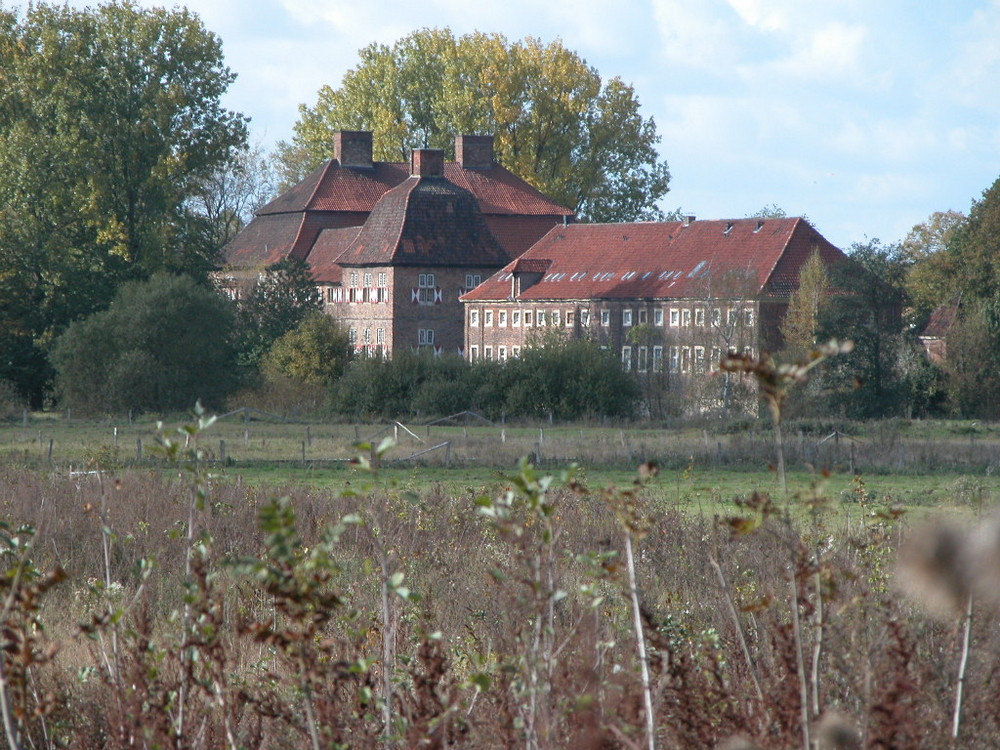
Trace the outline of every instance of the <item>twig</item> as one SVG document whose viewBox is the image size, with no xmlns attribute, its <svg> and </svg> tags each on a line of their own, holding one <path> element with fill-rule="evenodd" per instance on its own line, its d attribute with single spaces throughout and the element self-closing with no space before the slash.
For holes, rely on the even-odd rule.
<svg viewBox="0 0 1000 750">
<path fill-rule="evenodd" d="M 964 618 L 964 629 L 962 650 L 957 681 L 953 719 L 952 736 L 953 740 L 957 740 L 959 736 L 964 686 L 969 655 L 973 614 L 973 596 L 969 593 L 966 611 Z"/>
<path fill-rule="evenodd" d="M 641 614 L 639 604 L 631 537 L 631 533 L 625 532 L 625 546 L 626 562 L 629 584 L 629 591 L 633 613 L 633 621 L 636 638 L 636 644 L 640 663 L 646 719 L 647 747 L 651 750 L 655 750 L 655 720 L 653 712 L 652 697 L 648 661 Z"/>
<path fill-rule="evenodd" d="M 763 705 L 764 697 L 756 666 L 749 649 L 744 629 L 740 620 L 729 590 L 726 580 L 720 566 L 710 553 L 709 561 L 717 576 L 737 632 L 742 651 L 750 672 L 758 698 Z"/>
<path fill-rule="evenodd" d="M 797 669 L 799 673 L 802 733 L 804 750 L 811 750 L 809 723 L 809 709 L 808 692 L 805 671 L 798 603 L 798 591 L 796 571 L 793 569 L 791 577 L 791 606 L 793 633 L 796 653 Z"/>
</svg>

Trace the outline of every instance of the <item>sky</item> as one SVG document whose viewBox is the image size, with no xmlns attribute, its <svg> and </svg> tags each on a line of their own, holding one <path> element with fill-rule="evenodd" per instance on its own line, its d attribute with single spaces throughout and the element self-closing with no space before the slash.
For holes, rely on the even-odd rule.
<svg viewBox="0 0 1000 750">
<path fill-rule="evenodd" d="M 292 136 L 300 104 L 313 105 L 321 85 L 337 86 L 345 72 L 357 63 L 357 50 L 373 42 L 389 44 L 419 28 L 448 26 L 457 35 L 475 30 L 502 33 L 511 41 L 533 35 L 546 42 L 559 38 L 607 79 L 618 76 L 635 87 L 643 115 L 655 119 L 661 155 L 671 167 L 671 189 L 660 205 L 705 219 L 742 218 L 774 204 L 791 216 L 806 216 L 828 240 L 843 248 L 872 239 L 896 242 L 935 211 L 957 210 L 965 213 L 1000 174 L 1000 0 L 808 0 L 514 0 L 478 2 L 467 0 L 193 0 L 187 4 L 222 41 L 226 63 L 238 76 L 223 104 L 250 117 L 252 138 L 266 149 Z M 139 0 L 146 7 L 174 3 Z"/>
</svg>

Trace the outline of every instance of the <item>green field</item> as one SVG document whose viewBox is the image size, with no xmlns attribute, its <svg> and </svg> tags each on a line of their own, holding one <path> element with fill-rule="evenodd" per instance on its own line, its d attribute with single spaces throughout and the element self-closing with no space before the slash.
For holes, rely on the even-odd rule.
<svg viewBox="0 0 1000 750">
<path fill-rule="evenodd" d="M 217 476 L 278 489 L 299 486 L 338 491 L 372 481 L 351 463 L 362 451 L 357 444 L 377 445 L 387 438 L 395 443 L 383 456 L 378 481 L 384 486 L 418 493 L 435 486 L 449 494 L 474 496 L 502 487 L 523 455 L 554 474 L 574 464 L 586 487 L 629 486 L 640 461 L 655 461 L 663 470 L 649 490 L 658 503 L 712 513 L 753 491 L 781 495 L 774 464 L 774 448 L 768 427 L 749 421 L 733 426 L 494 425 L 473 418 L 466 424 L 347 424 L 286 421 L 248 411 L 221 418 L 200 436 L 201 444 Z M 803 496 L 820 495 L 833 501 L 856 501 L 862 491 L 870 503 L 919 507 L 960 506 L 973 508 L 993 504 L 1000 498 L 1000 472 L 994 472 L 1000 453 L 1000 434 L 982 423 L 934 421 L 896 422 L 840 425 L 791 424 L 785 428 L 789 494 Z M 93 469 L 155 468 L 165 464 L 157 443 L 163 436 L 181 438 L 177 428 L 188 420 L 180 415 L 159 425 L 154 419 L 84 420 L 50 412 L 0 424 L 0 458 L 10 465 L 61 472 Z M 860 489 L 854 477 L 861 476 L 865 486 Z"/>
</svg>

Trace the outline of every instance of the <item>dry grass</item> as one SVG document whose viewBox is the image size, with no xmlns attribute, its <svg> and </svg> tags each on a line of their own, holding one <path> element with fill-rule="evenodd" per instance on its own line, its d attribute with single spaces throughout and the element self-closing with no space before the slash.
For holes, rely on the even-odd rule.
<svg viewBox="0 0 1000 750">
<path fill-rule="evenodd" d="M 3 659 L 21 747 L 264 747 L 643 747 L 644 709 L 622 554 L 622 495 L 561 487 L 545 492 L 545 512 L 515 496 L 504 524 L 482 515 L 475 496 L 430 491 L 412 496 L 393 487 L 354 485 L 353 495 L 289 489 L 287 509 L 273 505 L 274 493 L 201 479 L 202 504 L 185 473 L 132 470 L 74 477 L 9 468 L 0 470 L 2 519 L 36 527 L 30 554 L 33 570 L 65 570 L 66 581 L 37 589 L 38 612 L 27 612 L 27 579 L 6 578 L 1 593 L 21 592 L 5 617 Z M 927 548 L 905 519 L 870 514 L 846 527 L 818 501 L 810 521 L 792 523 L 761 497 L 727 520 L 649 509 L 639 491 L 628 510 L 645 525 L 635 541 L 637 581 L 650 655 L 650 679 L 659 748 L 803 748 L 803 715 L 820 748 L 996 747 L 1000 742 L 1000 643 L 994 602 L 985 600 L 972 621 L 960 740 L 950 738 L 963 629 L 960 613 L 935 618 L 897 591 L 895 569 L 899 539 Z M 968 589 L 999 578 L 990 535 L 975 534 L 977 557 L 958 561 L 975 572 Z M 709 557 L 722 569 L 747 646 L 748 656 Z M 800 687 L 816 684 L 818 700 L 803 707 Z M 7 570 L 13 570 L 21 550 L 8 547 Z M 941 562 L 933 555 L 917 565 L 925 573 Z M 505 488 L 499 487 L 481 506 L 494 507 Z M 811 656 L 820 636 L 823 644 L 815 668 Z"/>
</svg>

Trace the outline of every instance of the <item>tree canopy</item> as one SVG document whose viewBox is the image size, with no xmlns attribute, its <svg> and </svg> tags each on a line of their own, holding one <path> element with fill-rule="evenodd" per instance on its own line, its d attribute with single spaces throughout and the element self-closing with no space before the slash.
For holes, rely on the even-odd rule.
<svg viewBox="0 0 1000 750">
<path fill-rule="evenodd" d="M 501 34 L 471 33 L 457 37 L 448 29 L 423 29 L 404 37 L 391 46 L 373 43 L 359 51 L 359 64 L 347 72 L 339 89 L 323 86 L 313 107 L 302 105 L 292 142 L 279 145 L 279 155 L 288 181 L 295 181 L 329 158 L 334 131 L 341 129 L 374 131 L 374 158 L 393 161 L 407 160 L 412 147 L 438 147 L 452 155 L 455 134 L 494 134 L 496 154 L 503 165 L 555 200 L 574 209 L 582 219 L 594 221 L 624 221 L 663 218 L 656 202 L 668 192 L 669 170 L 655 149 L 660 140 L 652 118 L 643 118 L 634 88 L 617 77 L 604 81 L 596 70 L 558 40 L 547 44 L 533 37 L 511 43 Z"/>
<path fill-rule="evenodd" d="M 92 8 L 31 4 L 22 15 L 0 9 L 0 219 L 0 284 L 5 298 L 0 317 L 14 337 L 11 360 L 0 361 L 0 372 L 38 405 L 45 386 L 44 349 L 69 322 L 106 307 L 122 280 L 145 277 L 159 269 L 202 273 L 213 264 L 216 247 L 208 246 L 187 201 L 246 140 L 246 119 L 221 107 L 221 98 L 235 77 L 222 63 L 221 42 L 188 10 L 142 9 L 129 0 Z"/>
<path fill-rule="evenodd" d="M 57 340 L 53 352 L 59 394 L 67 405 L 89 412 L 123 411 L 129 409 L 163 411 L 189 408 L 198 400 L 217 407 L 234 384 L 231 343 L 232 312 L 230 303 L 222 296 L 188 277 L 159 272 L 147 281 L 131 281 L 122 286 L 109 308 L 72 324 Z"/>
</svg>

